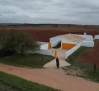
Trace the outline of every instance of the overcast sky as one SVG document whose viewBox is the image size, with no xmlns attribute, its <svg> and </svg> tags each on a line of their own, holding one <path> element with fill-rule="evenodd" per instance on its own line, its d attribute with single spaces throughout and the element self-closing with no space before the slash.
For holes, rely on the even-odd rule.
<svg viewBox="0 0 99 91">
<path fill-rule="evenodd" d="M 99 0 L 0 0 L 0 23 L 52 23 L 73 24 L 82 24 L 87 25 L 85 24 L 91 25 L 99 25 Z"/>
</svg>

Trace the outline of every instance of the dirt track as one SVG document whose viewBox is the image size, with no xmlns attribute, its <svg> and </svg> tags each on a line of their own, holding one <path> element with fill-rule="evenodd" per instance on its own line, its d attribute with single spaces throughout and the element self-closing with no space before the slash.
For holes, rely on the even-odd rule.
<svg viewBox="0 0 99 91">
<path fill-rule="evenodd" d="M 57 70 L 59 71 L 54 71 L 47 69 L 30 69 L 17 67 L 6 65 L 0 63 L 0 71 L 6 72 L 6 73 L 18 76 L 25 79 L 35 82 L 45 85 L 58 89 L 62 90 L 63 91 L 99 91 L 99 84 L 97 83 L 92 82 L 88 81 L 87 81 L 84 79 L 79 78 L 75 77 L 68 76 L 63 73 L 62 69 L 55 69 L 53 70 Z"/>
</svg>

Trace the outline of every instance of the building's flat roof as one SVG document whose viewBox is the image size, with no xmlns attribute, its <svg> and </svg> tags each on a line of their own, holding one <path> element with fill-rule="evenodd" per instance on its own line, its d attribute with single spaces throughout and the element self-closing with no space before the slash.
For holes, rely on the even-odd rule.
<svg viewBox="0 0 99 91">
<path fill-rule="evenodd" d="M 78 35 L 71 34 L 70 35 L 64 36 L 62 37 L 69 40 L 70 40 L 74 42 L 79 43 L 84 40 L 85 40 L 85 38 L 77 36 Z"/>
<path fill-rule="evenodd" d="M 85 38 L 77 36 L 78 35 L 72 34 L 66 34 L 62 35 L 54 36 L 56 37 L 61 37 L 68 40 L 78 43 L 79 43 L 84 40 L 85 40 Z M 53 38 L 54 38 L 54 37 L 53 36 Z"/>
</svg>

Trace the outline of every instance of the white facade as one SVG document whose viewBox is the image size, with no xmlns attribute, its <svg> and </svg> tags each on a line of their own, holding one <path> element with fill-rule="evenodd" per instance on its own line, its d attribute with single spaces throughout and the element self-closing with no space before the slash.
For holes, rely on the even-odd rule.
<svg viewBox="0 0 99 91">
<path fill-rule="evenodd" d="M 93 41 L 93 36 L 91 35 L 77 35 L 77 36 L 85 38 L 86 41 Z"/>
<path fill-rule="evenodd" d="M 94 42 L 92 41 L 85 41 L 85 40 L 81 42 L 81 46 L 92 47 L 94 47 Z"/>
<path fill-rule="evenodd" d="M 86 35 L 86 32 L 84 32 L 84 35 Z"/>
<path fill-rule="evenodd" d="M 77 43 L 67 39 L 61 37 L 53 37 L 53 38 L 50 38 L 51 47 L 55 47 L 61 41 L 61 48 L 62 48 L 62 43 L 68 43 L 68 44 L 76 44 L 76 46 L 66 52 L 66 54 L 65 54 L 65 60 L 67 57 L 70 56 L 72 53 L 75 52 L 79 47 L 81 47 L 81 46 L 92 47 L 94 46 L 93 38 L 92 35 L 86 35 L 85 33 L 84 35 L 78 35 L 78 34 L 75 34 L 77 36 L 85 38 L 86 39 L 79 43 Z M 39 51 L 35 52 L 34 53 L 44 54 L 44 55 L 50 55 L 54 57 L 55 56 L 55 51 L 52 51 L 52 50 L 47 50 L 48 49 L 49 43 L 45 43 L 41 45 L 41 47 Z M 95 36 L 95 39 L 99 39 L 99 35 L 97 35 Z M 29 53 L 33 53 L 32 51 L 29 51 Z M 42 42 L 43 43 L 43 42 Z"/>
<path fill-rule="evenodd" d="M 48 49 L 48 44 L 44 44 L 43 46 L 42 44 L 40 49 L 44 50 Z"/>
<path fill-rule="evenodd" d="M 53 46 L 55 46 L 57 42 L 53 42 L 54 41 L 58 41 L 56 40 L 61 41 L 61 46 L 63 42 L 64 43 L 73 44 L 78 44 L 76 46 L 66 52 L 66 57 L 64 58 L 66 58 L 74 52 L 80 47 L 82 46 L 89 47 L 94 47 L 94 45 L 93 36 L 91 35 L 86 35 L 86 33 L 83 34 L 85 35 L 74 34 L 77 36 L 85 38 L 85 40 L 81 41 L 83 42 L 77 43 L 72 41 L 61 37 L 58 37 L 50 38 L 50 42 L 52 42 L 52 47 Z M 98 34 L 96 37 L 95 35 L 95 40 L 97 38 L 98 40 L 99 36 Z M 54 45 L 54 43 L 55 43 L 55 44 Z M 62 49 L 62 46 L 61 47 Z"/>
<path fill-rule="evenodd" d="M 99 39 L 99 35 L 95 35 L 95 38 L 93 39 Z"/>
<path fill-rule="evenodd" d="M 65 59 L 69 56 L 79 48 L 81 47 L 81 43 L 78 44 L 74 47 L 66 52 Z"/>
<path fill-rule="evenodd" d="M 46 55 L 50 55 L 54 57 L 55 55 L 55 51 L 47 50 L 39 50 L 35 52 L 31 51 L 28 51 L 28 53 L 37 53 Z"/>
</svg>

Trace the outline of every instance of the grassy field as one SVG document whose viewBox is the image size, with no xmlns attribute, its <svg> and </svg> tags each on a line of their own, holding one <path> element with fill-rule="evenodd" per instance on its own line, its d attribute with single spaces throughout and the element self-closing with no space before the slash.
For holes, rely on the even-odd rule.
<svg viewBox="0 0 99 91">
<path fill-rule="evenodd" d="M 99 39 L 95 39 L 94 42 L 95 47 L 99 41 Z"/>
<path fill-rule="evenodd" d="M 72 66 L 62 68 L 65 70 L 65 71 L 67 75 L 71 75 L 84 78 L 88 79 L 92 81 L 97 82 L 99 83 L 99 71 L 98 67 L 96 72 L 94 71 L 94 67 L 87 64 L 80 63 L 80 61 L 79 57 L 86 52 L 92 48 L 86 47 L 80 47 L 80 48 L 67 58 L 66 61 L 70 63 L 71 65 Z"/>
<path fill-rule="evenodd" d="M 46 55 L 38 54 L 29 54 L 25 56 L 21 56 L 17 54 L 18 55 L 14 55 L 5 57 L 0 57 L 0 63 L 2 63 L 16 66 L 28 67 L 35 68 L 43 68 L 43 65 L 49 62 L 53 59 L 54 59 L 54 57 Z"/>
<path fill-rule="evenodd" d="M 32 82 L 28 81 L 18 77 L 11 75 L 1 72 L 0 73 L 0 91 L 60 91 L 46 86 L 42 85 Z"/>
</svg>

